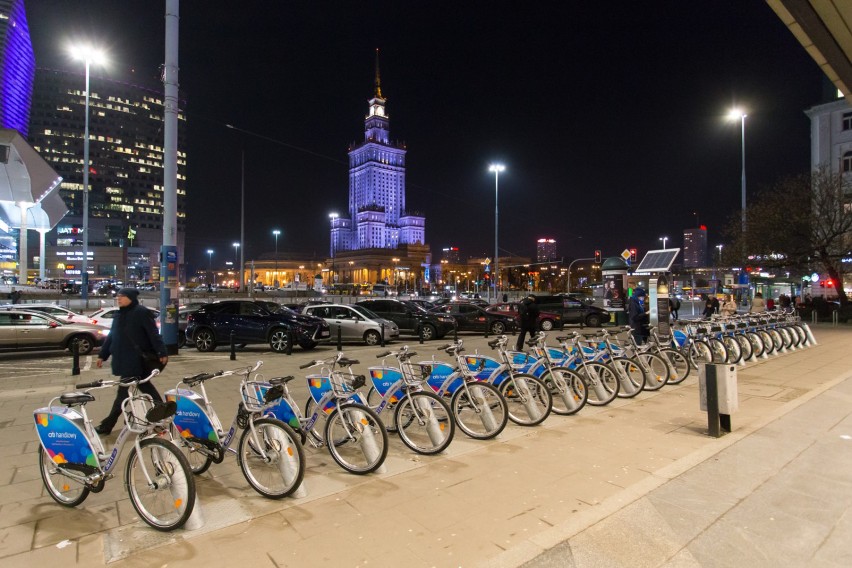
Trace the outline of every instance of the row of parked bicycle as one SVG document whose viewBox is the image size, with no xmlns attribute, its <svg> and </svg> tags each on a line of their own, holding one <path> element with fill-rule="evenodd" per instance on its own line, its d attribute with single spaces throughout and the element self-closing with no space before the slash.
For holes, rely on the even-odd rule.
<svg viewBox="0 0 852 568">
<path fill-rule="evenodd" d="M 705 324 L 692 322 L 669 341 L 652 330 L 651 341 L 638 346 L 630 334 L 623 340 L 605 330 L 556 337 L 560 347 L 548 346 L 543 331 L 529 339 L 530 353 L 510 351 L 506 335 L 488 342 L 497 357 L 466 353 L 461 340 L 440 347 L 454 362 L 431 359 L 413 361 L 417 353 L 406 347 L 378 354 L 383 364 L 369 367 L 367 376 L 352 371 L 359 362 L 340 352 L 327 359 L 311 361 L 300 368 L 319 370 L 306 376 L 309 398 L 300 406 L 287 388 L 294 376 L 265 380 L 258 374 L 263 362 L 247 368 L 188 376 L 165 394 L 166 403 L 155 403 L 149 396 L 139 393 L 138 386 L 157 375 L 122 382 L 106 379 L 76 386 L 83 391 L 63 394 L 35 412 L 37 431 L 42 447 L 39 458 L 42 478 L 51 497 L 64 506 L 77 506 L 92 492 L 100 492 L 115 468 L 123 445 L 131 438 L 133 447 L 126 465 L 126 484 L 132 504 L 145 522 L 162 531 L 180 527 L 190 518 L 195 502 L 194 478 L 233 451 L 248 482 L 262 496 L 277 499 L 293 494 L 303 482 L 305 467 L 304 444 L 327 448 L 335 462 L 350 473 L 365 474 L 378 470 L 388 454 L 388 432 L 396 433 L 407 447 L 420 454 L 439 454 L 451 444 L 457 428 L 471 438 L 483 440 L 499 436 L 509 421 L 522 426 L 538 426 L 552 414 L 573 415 L 587 404 L 606 405 L 617 397 L 632 397 L 644 391 L 682 382 L 699 363 L 723 359 L 731 363 L 816 343 L 808 327 L 788 313 L 776 316 L 745 317 Z M 126 423 L 109 454 L 86 413 L 86 404 L 94 400 L 91 390 L 118 387 L 130 389 L 122 408 Z M 240 400 L 229 428 L 225 429 L 205 390 L 206 381 L 239 375 Z M 238 429 L 242 430 L 236 450 L 230 448 Z M 366 395 L 361 392 L 369 376 L 370 387 Z M 750 345 L 747 356 L 742 338 Z"/>
</svg>

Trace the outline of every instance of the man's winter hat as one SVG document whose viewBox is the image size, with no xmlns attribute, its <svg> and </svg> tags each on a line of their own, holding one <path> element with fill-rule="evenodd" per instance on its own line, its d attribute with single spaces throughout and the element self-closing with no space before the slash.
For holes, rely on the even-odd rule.
<svg viewBox="0 0 852 568">
<path fill-rule="evenodd" d="M 117 293 L 117 295 L 126 297 L 133 301 L 137 301 L 139 293 L 138 289 L 134 288 L 125 287 L 120 289 Z"/>
<path fill-rule="evenodd" d="M 646 291 L 642 288 L 636 288 L 634 291 L 633 295 L 637 297 L 642 297 L 646 296 Z"/>
</svg>

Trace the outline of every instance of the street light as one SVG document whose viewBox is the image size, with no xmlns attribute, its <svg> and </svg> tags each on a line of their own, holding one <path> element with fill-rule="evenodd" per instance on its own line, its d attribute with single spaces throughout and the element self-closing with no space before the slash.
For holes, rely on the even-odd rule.
<svg viewBox="0 0 852 568">
<path fill-rule="evenodd" d="M 732 121 L 741 121 L 741 137 L 742 159 L 741 192 L 741 230 L 744 235 L 746 231 L 746 181 L 745 158 L 745 120 L 747 116 L 743 110 L 738 108 L 734 108 L 729 111 L 728 115 L 728 119 Z"/>
<path fill-rule="evenodd" d="M 273 287 L 277 289 L 278 261 L 278 238 L 281 232 L 281 231 L 276 229 L 271 232 L 274 236 L 275 244 L 275 258 L 274 260 L 275 264 L 275 268 L 273 280 Z"/>
<path fill-rule="evenodd" d="M 335 245 L 333 237 L 330 237 L 330 244 L 332 264 L 331 274 L 330 275 L 331 283 L 332 287 L 334 283 L 335 261 Z M 333 212 L 328 215 L 331 221 L 331 226 L 333 230 L 335 221 L 339 216 L 337 213 Z"/>
<path fill-rule="evenodd" d="M 499 275 L 498 260 L 499 255 L 498 242 L 498 214 L 499 174 L 505 170 L 505 165 L 496 163 L 489 166 L 489 172 L 493 172 L 495 175 L 495 245 L 493 279 L 494 294 L 495 300 L 497 296 Z M 489 298 L 490 296 L 490 289 L 489 291 Z"/>
<path fill-rule="evenodd" d="M 209 267 L 208 265 L 209 271 L 213 277 L 212 279 L 214 284 L 215 282 L 215 273 L 213 273 L 212 268 L 212 256 L 214 252 L 214 250 L 213 249 L 209 249 L 205 252 L 207 252 L 209 260 Z M 207 283 L 210 283 L 209 279 Z"/>
<path fill-rule="evenodd" d="M 234 248 L 235 253 L 234 262 L 235 266 L 238 265 L 238 251 L 240 246 L 240 242 L 235 242 L 231 244 Z M 239 266 L 238 272 L 240 279 L 240 283 L 242 283 L 243 274 L 242 270 L 242 266 Z"/>
<path fill-rule="evenodd" d="M 663 250 L 666 250 L 666 243 L 668 239 L 668 237 L 660 237 L 659 240 L 663 242 Z"/>
<path fill-rule="evenodd" d="M 719 251 L 719 262 L 721 265 L 722 253 L 723 245 L 721 244 L 717 245 L 716 246 L 716 247 Z"/>
<path fill-rule="evenodd" d="M 81 274 L 82 278 L 81 299 L 85 301 L 88 296 L 88 230 L 89 196 L 89 171 L 90 167 L 89 150 L 89 131 L 90 67 L 91 63 L 103 64 L 105 60 L 104 53 L 90 46 L 72 46 L 70 49 L 72 58 L 85 61 L 85 101 L 83 179 L 83 254 Z"/>
<path fill-rule="evenodd" d="M 398 284 L 398 264 L 400 260 L 399 258 L 392 258 L 392 261 L 394 265 L 393 274 L 393 285 L 395 288 Z"/>
</svg>

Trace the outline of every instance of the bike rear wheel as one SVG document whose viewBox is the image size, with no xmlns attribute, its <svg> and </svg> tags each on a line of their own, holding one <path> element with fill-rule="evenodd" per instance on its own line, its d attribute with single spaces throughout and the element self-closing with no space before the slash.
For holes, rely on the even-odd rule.
<svg viewBox="0 0 852 568">
<path fill-rule="evenodd" d="M 389 442 L 386 429 L 376 413 L 366 406 L 356 403 L 350 403 L 339 406 L 332 411 L 327 420 L 325 434 L 326 443 L 332 458 L 344 469 L 352 473 L 361 475 L 373 472 L 382 465 L 387 455 Z"/>
<path fill-rule="evenodd" d="M 39 468 L 44 485 L 51 497 L 59 504 L 68 507 L 73 507 L 78 505 L 86 499 L 90 492 L 89 488 L 83 483 L 65 474 L 62 467 L 54 461 L 42 446 L 39 452 Z"/>
<path fill-rule="evenodd" d="M 655 391 L 660 389 L 668 383 L 671 377 L 670 367 L 662 357 L 652 352 L 639 353 L 637 357 L 644 368 L 646 375 L 646 381 L 644 386 L 644 390 L 649 391 Z"/>
<path fill-rule="evenodd" d="M 394 411 L 394 420 L 399 426 L 398 433 L 403 443 L 415 452 L 426 455 L 441 453 L 453 440 L 455 429 L 455 425 L 452 419 L 450 408 L 442 398 L 430 392 L 412 392 L 398 402 Z"/>
<path fill-rule="evenodd" d="M 149 438 L 141 441 L 139 453 L 134 447 L 129 456 L 126 467 L 125 483 L 132 505 L 145 523 L 160 531 L 170 531 L 183 526 L 191 514 L 194 507 L 196 496 L 195 482 L 190 467 L 182 453 L 171 443 L 159 438 Z M 146 479 L 145 472 L 151 477 L 151 483 Z"/>
<path fill-rule="evenodd" d="M 305 465 L 304 452 L 295 432 L 282 421 L 271 418 L 264 418 L 253 421 L 254 433 L 252 431 L 252 422 L 242 433 L 238 447 L 238 459 L 242 471 L 247 481 L 259 494 L 272 499 L 280 499 L 289 495 L 298 489 L 304 477 Z"/>
<path fill-rule="evenodd" d="M 605 365 L 595 362 L 588 362 L 577 367 L 577 372 L 585 382 L 588 388 L 588 404 L 595 406 L 602 406 L 608 404 L 617 397 L 619 390 L 619 381 L 614 371 Z"/>
<path fill-rule="evenodd" d="M 667 384 L 678 384 L 687 378 L 691 370 L 691 366 L 688 359 L 681 352 L 674 349 L 667 348 L 660 351 L 660 355 L 668 362 L 670 374 Z"/>
<path fill-rule="evenodd" d="M 469 437 L 482 440 L 493 438 L 502 432 L 508 421 L 508 412 L 506 402 L 496 387 L 488 383 L 480 382 L 472 382 L 461 385 L 452 396 L 450 406 L 457 426 Z"/>
<path fill-rule="evenodd" d="M 581 376 L 574 371 L 566 367 L 553 367 L 541 376 L 550 392 L 552 397 L 552 412 L 558 415 L 573 415 L 584 407 L 588 398 L 588 388 Z"/>
<path fill-rule="evenodd" d="M 526 374 L 516 374 L 504 380 L 498 388 L 501 394 L 506 401 L 509 419 L 521 426 L 534 426 L 543 422 L 550 414 L 553 403 L 551 393 L 542 379 Z"/>
</svg>

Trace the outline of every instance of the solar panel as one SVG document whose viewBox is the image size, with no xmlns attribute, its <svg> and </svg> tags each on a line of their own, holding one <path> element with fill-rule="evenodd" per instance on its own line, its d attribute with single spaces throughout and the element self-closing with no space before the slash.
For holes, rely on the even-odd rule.
<svg viewBox="0 0 852 568">
<path fill-rule="evenodd" d="M 636 272 L 667 272 L 670 268 L 679 252 L 680 248 L 665 249 L 648 251 L 636 269 Z"/>
</svg>

